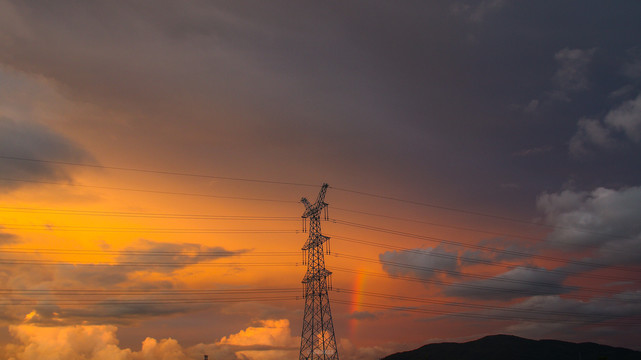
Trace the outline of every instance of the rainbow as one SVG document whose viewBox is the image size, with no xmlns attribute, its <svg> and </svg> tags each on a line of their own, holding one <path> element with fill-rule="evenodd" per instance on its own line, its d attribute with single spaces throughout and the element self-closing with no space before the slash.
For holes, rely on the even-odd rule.
<svg viewBox="0 0 641 360">
<path fill-rule="evenodd" d="M 359 271 L 355 277 L 354 282 L 352 289 L 354 292 L 351 299 L 351 305 L 349 309 L 351 315 L 352 314 L 361 310 L 361 305 L 363 296 L 361 293 L 364 287 L 364 283 L 365 277 L 363 273 Z M 359 320 L 355 318 L 351 318 L 349 322 L 349 331 L 350 335 L 355 335 L 359 321 Z"/>
</svg>

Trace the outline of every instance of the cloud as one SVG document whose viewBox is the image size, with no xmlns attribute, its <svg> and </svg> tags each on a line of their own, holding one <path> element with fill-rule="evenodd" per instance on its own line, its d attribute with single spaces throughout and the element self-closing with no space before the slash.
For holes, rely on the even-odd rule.
<svg viewBox="0 0 641 360">
<path fill-rule="evenodd" d="M 124 350 L 119 348 L 116 336 L 116 327 L 107 325 L 93 326 L 51 327 L 41 327 L 30 325 L 13 325 L 8 328 L 14 338 L 18 340 L 20 344 L 8 344 L 6 351 L 8 359 L 31 360 L 47 359 L 52 360 L 104 360 L 102 359 L 126 360 L 133 359 L 131 350 Z"/>
<path fill-rule="evenodd" d="M 602 120 L 594 119 L 581 119 L 577 124 L 577 131 L 571 139 L 569 143 L 569 151 L 572 156 L 579 157 L 588 154 L 590 149 L 613 149 L 620 145 L 625 138 L 635 143 L 641 142 L 641 93 L 636 98 L 622 103 L 617 107 L 609 111 Z"/>
<path fill-rule="evenodd" d="M 636 47 L 634 48 L 628 49 L 628 55 L 629 59 L 624 65 L 622 70 L 624 75 L 632 79 L 641 78 L 641 48 Z"/>
<path fill-rule="evenodd" d="M 217 346 L 231 346 L 237 350 L 237 354 L 242 358 L 260 360 L 294 359 L 297 355 L 299 349 L 300 339 L 291 336 L 291 330 L 289 326 L 289 320 L 285 319 L 279 320 L 262 320 L 256 326 L 252 326 L 235 334 L 224 337 L 217 343 Z M 265 346 L 261 349 L 256 347 Z"/>
<path fill-rule="evenodd" d="M 227 257 L 236 256 L 247 252 L 246 250 L 232 251 L 218 246 L 212 247 L 194 243 L 172 243 L 160 242 L 144 239 L 140 239 L 131 246 L 127 247 L 122 251 L 128 251 L 133 253 L 117 256 L 117 262 L 122 263 L 128 263 L 151 262 L 174 263 L 179 265 L 171 267 L 155 267 L 153 271 L 162 272 L 172 272 L 190 265 L 204 262 L 216 260 Z M 157 255 L 150 257 L 149 254 Z M 138 269 L 143 269 L 143 266 Z"/>
<path fill-rule="evenodd" d="M 467 16 L 470 21 L 478 23 L 483 21 L 488 15 L 501 9 L 507 4 L 507 0 L 483 0 L 479 2 L 475 1 L 470 3 L 468 2 L 456 2 L 451 7 L 451 12 L 455 14 L 463 14 Z"/>
<path fill-rule="evenodd" d="M 526 149 L 513 153 L 513 156 L 522 157 L 524 157 L 547 153 L 553 150 L 555 148 L 551 145 L 547 145 L 543 146 L 531 148 Z"/>
<path fill-rule="evenodd" d="M 114 298 L 106 299 L 83 307 L 77 306 L 68 306 L 60 305 L 55 318 L 49 317 L 38 323 L 43 325 L 50 324 L 73 324 L 77 323 L 90 324 L 101 324 L 107 322 L 114 324 L 127 325 L 138 323 L 142 321 L 164 316 L 166 317 L 198 311 L 213 306 L 209 304 L 179 304 L 165 303 L 141 296 L 137 298 L 128 297 L 124 299 Z M 50 308 L 52 305 L 48 305 L 43 308 Z M 119 304 L 119 300 L 126 300 Z M 137 301 L 140 303 L 130 302 L 126 301 Z"/>
<path fill-rule="evenodd" d="M 27 121 L 18 121 L 0 116 L 0 155 L 71 162 L 81 162 L 92 161 L 91 156 L 84 150 L 68 139 L 52 131 L 47 127 L 41 124 Z M 13 160 L 9 159 L 0 159 L 0 173 L 2 177 L 30 181 L 71 181 L 71 174 L 65 166 L 49 163 Z M 25 183 L 9 181 L 3 181 L 0 187 L 0 192 L 7 192 L 19 187 Z"/>
<path fill-rule="evenodd" d="M 617 98 L 625 96 L 632 92 L 635 88 L 632 84 L 627 84 L 611 92 L 608 96 L 610 98 Z"/>
<path fill-rule="evenodd" d="M 501 249 L 504 251 L 471 250 L 465 250 L 461 256 L 461 265 L 472 264 L 476 264 L 473 260 L 494 261 L 498 262 L 519 259 L 523 259 L 529 255 L 520 255 L 533 253 L 534 250 L 523 240 L 510 238 L 497 237 L 493 238 L 483 239 L 479 241 L 478 245 L 491 248 Z M 472 261 L 466 261 L 466 259 L 472 259 Z"/>
<path fill-rule="evenodd" d="M 240 346 L 257 345 L 265 345 L 283 347 L 296 346 L 299 341 L 291 336 L 291 331 L 289 327 L 289 320 L 284 319 L 278 320 L 263 320 L 258 322 L 257 326 L 252 326 L 235 334 L 224 337 L 219 341 L 219 344 Z"/>
<path fill-rule="evenodd" d="M 444 293 L 449 296 L 464 298 L 480 299 L 485 300 L 508 300 L 537 295 L 560 294 L 568 292 L 570 288 L 563 285 L 566 276 L 552 271 L 537 267 L 518 267 L 499 275 L 486 279 L 458 283 L 445 288 Z"/>
<path fill-rule="evenodd" d="M 147 337 L 143 342 L 141 352 L 132 352 L 132 360 L 182 360 L 187 358 L 182 348 L 175 339 L 169 338 L 158 341 L 157 339 Z"/>
<path fill-rule="evenodd" d="M 298 357 L 298 353 L 300 342 L 300 338 L 292 336 L 290 327 L 289 320 L 285 319 L 279 319 L 275 320 L 263 320 L 256 322 L 256 324 L 238 332 L 222 338 L 217 342 L 212 344 L 199 344 L 187 350 L 194 358 L 196 354 L 208 354 L 213 359 L 236 359 L 253 360 L 262 360 L 295 359 Z M 233 353 L 235 357 L 228 357 Z"/>
<path fill-rule="evenodd" d="M 11 360 L 124 360 L 188 360 L 189 358 L 175 339 L 168 338 L 159 341 L 149 337 L 144 340 L 140 351 L 133 351 L 129 349 L 123 349 L 118 346 L 119 342 L 116 336 L 117 328 L 112 325 L 88 325 L 40 327 L 31 325 L 15 325 L 8 327 L 11 333 L 18 343 L 6 345 L 5 351 L 7 358 Z"/>
<path fill-rule="evenodd" d="M 540 103 L 541 102 L 537 99 L 532 99 L 524 108 L 524 112 L 529 113 L 533 112 L 539 107 Z"/>
<path fill-rule="evenodd" d="M 410 166 L 411 159 L 400 164 L 391 149 L 422 157 L 426 142 L 419 139 L 414 131 L 400 132 L 398 124 L 390 119 L 399 112 L 395 97 L 375 91 L 388 81 L 386 72 L 376 68 L 390 69 L 384 60 L 401 61 L 386 48 L 400 45 L 416 53 L 420 47 L 394 39 L 406 39 L 406 28 L 394 29 L 383 48 L 378 43 L 370 49 L 360 49 L 372 39 L 368 31 L 336 36 L 338 32 L 352 26 L 368 29 L 370 21 L 353 15 L 351 5 L 338 5 L 343 11 L 333 11 L 320 4 L 256 4 L 249 6 L 203 2 L 178 3 L 158 0 L 136 4 L 115 3 L 78 6 L 74 1 L 58 1 L 56 5 L 16 3 L 6 4 L 12 11 L 0 12 L 0 38 L 7 38 L 6 47 L 0 48 L 0 63 L 27 74 L 44 77 L 72 102 L 71 107 L 84 109 L 90 117 L 64 114 L 66 123 L 94 149 L 119 153 L 125 158 L 133 151 L 158 158 L 164 155 L 185 158 L 202 171 L 239 171 L 243 168 L 280 176 L 297 176 L 308 161 L 321 163 L 328 172 L 343 169 L 352 170 L 355 162 L 366 168 L 362 173 L 379 170 L 381 157 L 398 166 Z M 382 16 L 401 17 L 383 1 L 367 6 L 367 11 L 379 11 Z M 368 136 L 362 136 L 364 127 L 349 119 L 369 119 Z M 412 26 L 437 26 L 420 16 Z M 360 156 L 364 151 L 377 154 L 365 160 Z M 210 151 L 212 158 L 202 159 L 201 150 Z M 420 61 L 419 70 L 436 67 Z M 441 16 L 425 11 L 428 17 L 441 20 Z M 416 90 L 406 90 L 410 96 L 416 96 Z M 328 22 L 336 25 L 326 32 Z M 304 159 L 298 157 L 301 152 L 309 155 Z M 273 159 L 282 159 L 275 167 Z M 306 21 L 290 21 L 302 17 Z"/>
<path fill-rule="evenodd" d="M 367 311 L 355 311 L 350 314 L 349 313 L 349 318 L 359 320 L 365 320 L 376 319 L 377 315 L 371 312 Z"/>
<path fill-rule="evenodd" d="M 453 18 L 450 2 L 416 2 L 400 8 L 378 0 L 363 4 L 338 4 L 335 10 L 322 5 L 284 3 L 243 5 L 232 3 L 155 1 L 152 7 L 147 2 L 81 5 L 63 0 L 51 3 L 4 2 L 12 11 L 0 11 L 0 36 L 8 40 L 0 52 L 0 63 L 27 76 L 43 77 L 70 102 L 64 124 L 98 156 L 104 150 L 112 160 L 134 161 L 127 155 L 136 152 L 140 158 L 188 159 L 184 166 L 204 172 L 260 172 L 267 177 L 315 177 L 300 171 L 314 164 L 314 171 L 348 179 L 371 188 L 377 185 L 366 181 L 383 166 L 387 167 L 379 183 L 393 183 L 398 172 L 415 174 L 403 180 L 417 193 L 425 193 L 424 183 L 431 182 L 445 200 L 448 194 L 482 194 L 481 202 L 497 199 L 500 189 L 488 190 L 502 172 L 524 178 L 509 180 L 532 192 L 522 179 L 534 179 L 541 169 L 528 165 L 515 172 L 502 156 L 525 144 L 559 143 L 557 125 L 562 120 L 540 96 L 557 70 L 552 55 L 560 51 L 554 26 L 549 26 L 548 5 L 513 6 L 512 0 L 459 1 L 462 19 L 484 19 L 478 26 Z M 569 44 L 585 37 L 583 21 L 592 22 L 592 17 L 576 19 L 566 5 L 554 4 L 555 21 L 562 23 Z M 535 105 L 532 99 L 541 99 L 534 115 L 544 112 L 548 120 L 524 129 L 521 121 L 514 122 L 501 110 L 508 104 Z M 639 25 L 621 20 L 608 25 L 608 34 L 628 34 Z M 635 11 L 631 4 L 607 12 L 610 20 Z M 617 58 L 629 40 L 624 40 L 602 55 Z M 471 26 L 477 34 L 478 46 L 472 46 L 463 39 Z M 474 185 L 462 186 L 462 182 L 475 177 Z M 523 20 L 514 30 L 514 18 Z M 555 158 L 553 166 L 563 168 Z"/>
<path fill-rule="evenodd" d="M 584 300 L 568 299 L 557 295 L 541 296 L 535 296 L 515 305 L 511 306 L 512 309 L 543 309 L 551 314 L 556 312 L 562 314 L 570 313 L 582 315 L 586 321 L 595 321 L 596 318 L 602 321 L 620 318 L 632 318 L 641 315 L 641 291 L 629 291 L 620 293 L 608 298 L 597 298 L 589 300 Z"/>
<path fill-rule="evenodd" d="M 164 243 L 148 240 L 141 240 L 124 249 L 128 253 L 117 256 L 108 264 L 91 264 L 75 265 L 67 263 L 58 263 L 45 266 L 34 266 L 27 264 L 0 264 L 0 287 L 19 291 L 27 289 L 41 291 L 37 296 L 29 296 L 27 301 L 19 295 L 9 296 L 8 300 L 26 304 L 18 307 L 27 311 L 36 310 L 38 315 L 31 318 L 31 323 L 42 325 L 100 324 L 106 322 L 114 324 L 126 324 L 152 318 L 192 312 L 217 306 L 213 304 L 201 303 L 166 303 L 150 295 L 156 290 L 170 290 L 184 287 L 179 272 L 190 266 L 205 262 L 216 261 L 222 258 L 236 255 L 243 252 L 227 250 L 223 247 L 186 243 Z M 110 290 L 116 293 L 90 297 L 92 301 L 84 304 L 65 303 L 65 300 L 76 300 L 80 298 L 52 292 L 51 289 Z M 25 259 L 25 254 L 16 254 L 8 253 L 3 256 L 8 260 L 50 261 L 44 254 L 29 254 L 29 258 Z M 0 318 L 13 322 L 23 316 L 6 309 L 0 309 Z M 132 289 L 139 291 L 148 289 L 151 293 L 127 294 L 118 294 L 119 291 L 127 292 Z M 171 263 L 176 262 L 176 266 L 150 266 L 146 263 Z M 182 300 L 189 300 L 190 296 L 182 296 Z M 83 257 L 76 260 L 84 263 Z"/>
<path fill-rule="evenodd" d="M 556 193 L 542 193 L 537 200 L 537 206 L 545 215 L 547 223 L 558 227 L 550 234 L 549 239 L 560 239 L 576 238 L 576 242 L 582 244 L 599 244 L 613 240 L 611 236 L 635 236 L 641 232 L 641 225 L 637 220 L 641 212 L 641 187 L 629 187 L 617 190 L 604 188 L 598 188 L 590 192 L 566 190 Z"/>
<path fill-rule="evenodd" d="M 433 277 L 440 273 L 454 273 L 458 271 L 459 266 L 457 253 L 448 251 L 439 246 L 435 248 L 420 248 L 404 251 L 389 251 L 379 255 L 379 259 L 385 272 L 392 276 L 414 275 L 424 279 L 428 279 Z"/>
<path fill-rule="evenodd" d="M 16 341 L 5 346 L 5 358 L 12 360 L 158 360 L 200 360 L 204 354 L 208 354 L 210 359 L 223 360 L 262 360 L 293 359 L 297 358 L 300 338 L 292 337 L 288 319 L 263 320 L 239 332 L 222 338 L 217 342 L 209 344 L 200 344 L 186 348 L 179 344 L 175 339 L 169 338 L 159 340 L 149 337 L 142 342 L 142 348 L 138 351 L 127 348 L 120 348 L 117 336 L 117 327 L 112 325 L 85 325 L 41 327 L 29 324 L 13 325 L 9 327 L 10 333 Z"/>
<path fill-rule="evenodd" d="M 615 109 L 611 110 L 605 117 L 604 122 L 607 126 L 617 130 L 623 131 L 626 136 L 631 140 L 635 142 L 641 142 L 641 94 L 639 94 L 636 99 L 625 102 Z"/>
<path fill-rule="evenodd" d="M 556 295 L 544 296 L 535 296 L 517 304 L 512 305 L 507 309 L 520 310 L 534 310 L 540 312 L 542 317 L 556 319 L 549 321 L 523 321 L 505 328 L 505 332 L 536 339 L 541 337 L 562 339 L 581 340 L 587 337 L 594 339 L 602 339 L 603 343 L 624 342 L 623 346 L 636 347 L 638 342 L 635 337 L 625 336 L 617 332 L 605 335 L 596 333 L 601 329 L 608 329 L 607 324 L 638 318 L 641 314 L 640 291 L 634 292 L 624 292 L 608 298 L 599 298 L 586 301 L 582 300 L 567 299 Z M 509 310 L 503 312 L 499 311 L 495 314 L 509 314 Z M 574 321 L 564 321 L 569 316 L 565 314 L 573 314 L 569 317 Z M 634 333 L 633 326 L 629 330 Z"/>
<path fill-rule="evenodd" d="M 577 124 L 577 131 L 571 139 L 569 143 L 569 150 L 570 154 L 576 157 L 580 157 L 589 153 L 588 147 L 595 146 L 602 148 L 611 148 L 615 147 L 616 143 L 615 139 L 611 135 L 610 130 L 604 126 L 600 121 L 592 119 L 581 119 Z"/>
<path fill-rule="evenodd" d="M 555 74 L 555 80 L 559 88 L 563 94 L 585 90 L 590 86 L 587 75 L 589 66 L 596 49 L 576 49 L 564 48 L 556 53 L 554 57 L 558 64 L 558 68 Z"/>
<path fill-rule="evenodd" d="M 537 200 L 537 206 L 545 215 L 545 222 L 555 227 L 546 237 L 550 244 L 558 248 L 573 249 L 591 247 L 597 251 L 592 254 L 600 263 L 611 264 L 641 264 L 641 256 L 638 251 L 641 241 L 641 224 L 638 220 L 641 216 L 641 186 L 617 189 L 598 188 L 590 192 L 578 192 L 567 190 L 557 193 L 542 193 Z"/>
<path fill-rule="evenodd" d="M 5 232 L 2 230 L 2 226 L 0 226 L 0 246 L 12 244 L 19 242 L 18 237 L 17 235 L 10 233 Z"/>
</svg>

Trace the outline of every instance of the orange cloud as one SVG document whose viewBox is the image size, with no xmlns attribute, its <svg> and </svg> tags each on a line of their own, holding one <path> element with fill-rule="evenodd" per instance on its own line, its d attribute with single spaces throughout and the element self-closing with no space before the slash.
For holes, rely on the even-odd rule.
<svg viewBox="0 0 641 360">
<path fill-rule="evenodd" d="M 51 327 L 41 327 L 30 325 L 9 326 L 10 333 L 22 344 L 10 344 L 6 346 L 6 357 L 10 360 L 40 360 L 44 359 L 51 360 L 128 360 L 133 359 L 131 350 L 127 349 L 123 350 L 118 347 L 118 341 L 116 337 L 116 327 L 108 325 Z"/>
<path fill-rule="evenodd" d="M 5 346 L 4 353 L 0 357 L 10 360 L 190 360 L 199 360 L 206 354 L 217 360 L 235 360 L 239 359 L 254 360 L 284 360 L 297 358 L 299 338 L 291 336 L 288 319 L 264 320 L 237 333 L 223 337 L 220 341 L 209 344 L 200 344 L 187 348 L 182 347 L 176 340 L 171 338 L 158 340 L 148 337 L 143 341 L 140 351 L 119 347 L 119 342 L 116 335 L 118 327 L 111 325 L 85 325 L 45 327 L 28 324 L 10 326 L 10 331 L 16 342 Z M 28 315 L 37 316 L 34 312 Z"/>
<path fill-rule="evenodd" d="M 281 347 L 296 346 L 299 340 L 291 336 L 291 331 L 289 325 L 289 320 L 285 319 L 279 320 L 264 320 L 259 322 L 260 326 L 254 327 L 250 327 L 237 333 L 222 338 L 219 342 L 220 344 L 245 346 L 250 345 L 264 345 Z"/>
</svg>

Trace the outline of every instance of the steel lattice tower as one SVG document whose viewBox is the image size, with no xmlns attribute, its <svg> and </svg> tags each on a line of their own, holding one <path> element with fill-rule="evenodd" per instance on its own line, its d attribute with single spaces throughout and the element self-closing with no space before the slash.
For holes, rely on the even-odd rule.
<svg viewBox="0 0 641 360">
<path fill-rule="evenodd" d="M 305 304 L 299 360 L 339 360 L 327 288 L 331 288 L 331 272 L 325 268 L 323 245 L 330 238 L 321 234 L 320 215 L 323 209 L 327 210 L 328 205 L 324 200 L 328 185 L 323 183 L 315 204 L 311 204 L 306 198 L 300 199 L 306 208 L 302 216 L 304 225 L 307 217 L 309 220 L 309 238 L 302 248 L 303 258 L 307 263 L 307 271 L 302 281 Z"/>
</svg>

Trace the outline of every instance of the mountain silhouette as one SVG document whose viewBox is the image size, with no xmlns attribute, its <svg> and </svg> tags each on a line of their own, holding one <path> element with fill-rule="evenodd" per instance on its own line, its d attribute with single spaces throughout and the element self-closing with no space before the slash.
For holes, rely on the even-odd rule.
<svg viewBox="0 0 641 360">
<path fill-rule="evenodd" d="M 592 343 L 576 343 L 554 340 L 532 340 L 509 335 L 494 335 L 464 343 L 438 343 L 426 345 L 414 350 L 389 355 L 381 360 L 517 360 L 615 360 L 641 360 L 641 352 L 623 348 L 614 347 Z"/>
</svg>

